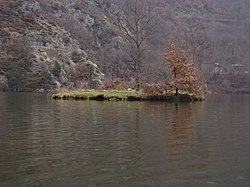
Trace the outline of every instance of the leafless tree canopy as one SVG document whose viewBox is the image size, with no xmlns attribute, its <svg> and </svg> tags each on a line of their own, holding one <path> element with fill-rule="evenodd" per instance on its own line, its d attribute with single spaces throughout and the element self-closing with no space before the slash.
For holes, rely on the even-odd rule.
<svg viewBox="0 0 250 187">
<path fill-rule="evenodd" d="M 145 50 L 145 46 L 144 45 L 147 39 L 151 37 L 154 31 L 156 25 L 155 19 L 156 17 L 154 13 L 154 7 L 151 1 L 145 0 L 125 0 L 122 5 L 124 13 L 126 17 L 121 16 L 118 21 L 120 26 L 124 32 L 127 40 L 128 45 L 127 47 L 127 51 L 131 59 L 132 69 L 135 74 L 136 88 L 139 89 L 140 85 L 140 80 L 141 68 L 143 63 Z"/>
</svg>

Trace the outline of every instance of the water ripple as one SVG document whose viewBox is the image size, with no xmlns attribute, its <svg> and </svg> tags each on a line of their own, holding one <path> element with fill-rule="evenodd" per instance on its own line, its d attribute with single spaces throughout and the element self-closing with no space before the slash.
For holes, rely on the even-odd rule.
<svg viewBox="0 0 250 187">
<path fill-rule="evenodd" d="M 52 101 L 48 95 L 34 94 L 0 94 L 0 186 L 46 186 L 50 187 L 105 186 L 219 186 L 246 186 L 250 184 L 250 143 L 249 108 L 247 104 L 250 100 L 250 96 L 244 96 L 239 99 L 233 96 L 212 96 L 204 103 L 178 104 L 151 102 L 128 102 Z"/>
</svg>

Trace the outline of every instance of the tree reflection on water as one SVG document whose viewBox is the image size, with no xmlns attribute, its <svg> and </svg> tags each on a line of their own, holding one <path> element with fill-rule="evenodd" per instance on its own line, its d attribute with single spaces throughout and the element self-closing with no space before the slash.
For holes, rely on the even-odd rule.
<svg viewBox="0 0 250 187">
<path fill-rule="evenodd" d="M 190 148 L 196 141 L 196 130 L 198 117 L 203 105 L 200 103 L 194 103 L 190 104 L 184 104 L 186 105 L 175 104 L 172 111 L 172 117 L 169 124 L 167 124 L 166 129 L 167 148 L 169 152 L 171 161 L 176 161 L 185 160 L 187 156 L 188 158 L 188 153 Z"/>
</svg>

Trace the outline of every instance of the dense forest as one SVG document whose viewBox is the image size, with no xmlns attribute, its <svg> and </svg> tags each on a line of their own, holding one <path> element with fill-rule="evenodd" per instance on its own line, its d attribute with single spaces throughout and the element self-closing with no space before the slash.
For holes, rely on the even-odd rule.
<svg viewBox="0 0 250 187">
<path fill-rule="evenodd" d="M 0 0 L 0 91 L 49 91 L 59 88 L 136 88 L 149 84 L 158 84 L 164 88 L 172 75 L 165 62 L 164 55 L 169 44 L 169 37 L 172 33 L 176 38 L 182 37 L 190 59 L 198 70 L 200 80 L 208 91 L 228 93 L 250 93 L 249 59 L 250 39 L 250 0 L 184 0 L 180 1 L 170 0 L 127 0 L 123 1 L 117 0 Z"/>
</svg>

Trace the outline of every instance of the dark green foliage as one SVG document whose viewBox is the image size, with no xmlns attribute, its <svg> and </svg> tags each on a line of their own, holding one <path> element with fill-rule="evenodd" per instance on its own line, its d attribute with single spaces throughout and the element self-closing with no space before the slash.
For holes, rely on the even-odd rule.
<svg viewBox="0 0 250 187">
<path fill-rule="evenodd" d="M 77 63 L 81 60 L 82 56 L 81 58 L 81 53 L 76 49 L 73 50 L 71 56 L 72 54 L 72 59 L 74 63 Z"/>
<path fill-rule="evenodd" d="M 7 76 L 8 80 L 9 88 L 11 91 L 24 91 L 27 84 L 28 77 L 28 73 L 30 68 L 30 62 L 25 58 L 21 58 L 12 62 L 8 67 Z"/>
<path fill-rule="evenodd" d="M 30 72 L 30 63 L 27 59 L 23 58 L 17 60 L 12 62 L 8 67 L 7 75 L 8 81 L 8 83 L 10 91 L 30 91 L 34 90 L 38 88 L 42 88 L 46 90 L 50 89 L 51 85 L 51 75 L 46 70 L 42 70 L 34 72 Z"/>
<path fill-rule="evenodd" d="M 48 72 L 44 70 L 40 70 L 40 71 L 32 73 L 31 75 L 30 73 L 29 79 L 29 83 L 28 87 L 32 89 L 33 90 L 38 88 L 42 88 L 46 90 L 50 89 L 51 87 L 51 85 L 52 81 L 51 76 Z"/>
<path fill-rule="evenodd" d="M 52 74 L 55 76 L 59 77 L 61 72 L 61 67 L 59 63 L 57 62 L 56 62 L 53 69 L 52 70 Z"/>
</svg>

